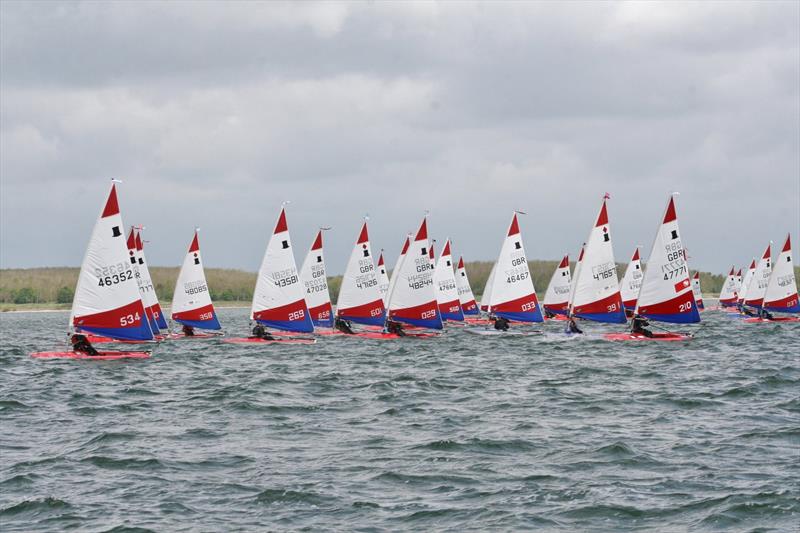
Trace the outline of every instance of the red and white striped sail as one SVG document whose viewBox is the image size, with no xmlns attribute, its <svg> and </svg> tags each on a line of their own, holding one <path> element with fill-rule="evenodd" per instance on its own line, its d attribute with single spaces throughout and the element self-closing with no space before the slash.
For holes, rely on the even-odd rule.
<svg viewBox="0 0 800 533">
<path fill-rule="evenodd" d="M 342 281 L 337 303 L 337 317 L 363 324 L 376 325 L 383 325 L 385 318 L 385 309 L 373 261 L 369 239 L 367 221 L 362 226 L 348 262 Z"/>
<path fill-rule="evenodd" d="M 736 279 L 736 287 L 737 297 L 738 299 L 738 294 L 740 294 L 742 290 L 743 277 L 742 273 L 742 269 L 737 270 Z"/>
<path fill-rule="evenodd" d="M 463 257 L 460 257 L 457 267 L 456 276 L 456 281 L 457 289 L 462 310 L 465 315 L 476 315 L 480 313 L 467 275 L 464 262 Z"/>
<path fill-rule="evenodd" d="M 148 299 L 144 284 L 144 279 L 140 270 L 140 265 L 143 261 L 140 256 L 137 249 L 136 242 L 137 232 L 135 227 L 131 226 L 126 242 L 132 271 L 133 271 L 145 311 L 146 323 L 153 333 L 157 334 L 159 331 L 158 325 L 148 307 Z M 149 287 L 152 289 L 152 282 Z"/>
<path fill-rule="evenodd" d="M 171 306 L 171 318 L 179 323 L 193 327 L 216 330 L 221 329 L 211 298 L 204 271 L 199 244 L 198 233 L 196 229 L 180 270 L 176 283 Z"/>
<path fill-rule="evenodd" d="M 389 280 L 389 286 L 384 298 L 384 304 L 386 309 L 389 310 L 389 300 L 397 280 L 396 272 L 397 273 L 405 258 L 411 242 L 412 234 L 407 235 L 400 253 L 396 262 L 395 267 L 392 271 L 392 275 Z"/>
<path fill-rule="evenodd" d="M 127 249 L 117 197 L 116 186 L 112 184 L 108 197 L 93 230 L 81 268 L 74 298 L 70 322 L 76 330 L 94 333 L 118 339 L 135 340 L 149 340 L 154 338 L 146 319 L 145 312 L 130 256 Z"/>
<path fill-rule="evenodd" d="M 442 329 L 442 322 L 438 307 L 433 279 L 433 269 L 431 263 L 427 230 L 427 220 L 424 218 L 414 239 L 410 244 L 408 249 L 397 270 L 393 275 L 396 280 L 389 297 L 389 318 L 417 326 L 436 329 Z"/>
<path fill-rule="evenodd" d="M 264 325 L 290 331 L 309 332 L 313 331 L 313 325 L 306 305 L 304 288 L 297 270 L 289 233 L 285 210 L 282 208 L 266 249 L 258 275 L 251 310 L 251 318 Z"/>
<path fill-rule="evenodd" d="M 674 196 L 671 195 L 654 240 L 653 246 L 644 276 L 637 305 L 636 313 L 652 320 L 676 323 L 686 323 L 699 322 L 700 318 L 693 294 L 686 255 L 679 229 Z"/>
<path fill-rule="evenodd" d="M 387 297 L 390 283 L 385 264 L 383 253 L 383 250 L 379 255 L 377 266 L 377 274 L 378 284 L 382 297 L 384 300 L 384 306 Z"/>
<path fill-rule="evenodd" d="M 464 314 L 462 310 L 452 262 L 451 245 L 449 238 L 445 243 L 442 253 L 436 264 L 434 272 L 434 281 L 436 288 L 437 299 L 441 315 L 444 320 L 460 321 L 464 321 Z"/>
<path fill-rule="evenodd" d="M 620 291 L 624 307 L 632 312 L 635 309 L 643 276 L 640 257 L 639 248 L 637 247 L 627 267 L 622 281 L 620 285 Z"/>
<path fill-rule="evenodd" d="M 738 287 L 737 278 L 734 267 L 732 267 L 721 289 L 719 300 L 720 306 L 731 306 L 735 305 L 738 299 Z"/>
<path fill-rule="evenodd" d="M 528 322 L 542 322 L 543 318 L 528 265 L 518 221 L 517 213 L 514 213 L 508 231 L 497 260 L 491 287 L 489 305 L 492 314 L 510 320 Z"/>
<path fill-rule="evenodd" d="M 494 282 L 495 272 L 497 265 L 497 261 L 493 265 L 484 287 L 482 295 L 481 294 L 480 310 L 489 313 L 490 311 L 491 294 L 492 288 Z"/>
<path fill-rule="evenodd" d="M 739 297 L 738 304 L 743 304 L 747 292 L 754 275 L 756 267 L 756 261 L 754 257 L 751 261 L 751 263 L 740 284 Z"/>
<path fill-rule="evenodd" d="M 136 251 L 138 258 L 139 270 L 141 277 L 141 286 L 143 293 L 143 301 L 151 324 L 155 323 L 154 333 L 157 333 L 159 329 L 166 329 L 168 327 L 159 303 L 149 270 L 147 261 L 144 252 L 140 229 L 135 229 L 135 235 Z"/>
<path fill-rule="evenodd" d="M 772 269 L 771 252 L 771 242 L 766 248 L 764 253 L 756 265 L 752 278 L 748 286 L 747 291 L 744 297 L 744 305 L 761 309 Z"/>
<path fill-rule="evenodd" d="M 318 327 L 333 327 L 333 318 L 323 251 L 323 241 L 322 230 L 319 230 L 305 258 L 300 270 L 300 277 L 305 293 L 306 304 L 313 324 Z"/>
<path fill-rule="evenodd" d="M 763 307 L 770 311 L 794 313 L 800 312 L 800 303 L 798 299 L 798 291 L 794 272 L 790 236 L 788 234 L 779 257 L 773 263 L 773 268 L 764 298 Z"/>
<path fill-rule="evenodd" d="M 604 198 L 595 223 L 585 244 L 580 269 L 577 273 L 574 290 L 570 304 L 570 315 L 601 322 L 625 323 L 626 319 L 619 287 L 606 202 Z"/>
<path fill-rule="evenodd" d="M 698 310 L 702 311 L 704 309 L 704 305 L 702 296 L 702 292 L 700 282 L 699 272 L 696 272 L 692 279 L 692 288 L 694 297 L 698 307 Z"/>
<path fill-rule="evenodd" d="M 571 280 L 569 259 L 569 255 L 565 255 L 555 270 L 548 285 L 543 304 L 544 308 L 551 313 L 566 315 L 568 311 L 571 288 Z"/>
</svg>

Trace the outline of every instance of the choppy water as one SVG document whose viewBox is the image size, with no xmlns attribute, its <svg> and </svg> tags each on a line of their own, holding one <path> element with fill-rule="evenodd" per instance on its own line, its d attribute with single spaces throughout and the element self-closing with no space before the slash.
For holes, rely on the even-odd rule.
<svg viewBox="0 0 800 533">
<path fill-rule="evenodd" d="M 540 326 L 544 337 L 477 337 L 455 329 L 440 339 L 385 342 L 336 337 L 312 345 L 232 346 L 209 340 L 163 343 L 150 361 L 33 361 L 27 353 L 52 348 L 68 317 L 65 313 L 3 315 L 0 319 L 0 528 L 4 531 L 134 531 L 337 530 L 766 531 L 797 531 L 800 519 L 800 324 L 746 325 L 709 311 L 700 337 L 689 343 L 613 343 L 590 339 L 566 339 L 556 323 Z M 221 317 L 230 332 L 245 333 L 246 310 L 221 310 Z M 610 331 L 616 327 L 589 325 L 587 331 Z"/>
</svg>

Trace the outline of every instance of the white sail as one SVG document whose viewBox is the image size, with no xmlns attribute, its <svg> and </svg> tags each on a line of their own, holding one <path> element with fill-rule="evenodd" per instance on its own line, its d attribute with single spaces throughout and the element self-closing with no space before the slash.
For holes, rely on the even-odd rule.
<svg viewBox="0 0 800 533">
<path fill-rule="evenodd" d="M 288 331 L 307 332 L 313 331 L 313 325 L 306 305 L 303 285 L 300 280 L 294 257 L 284 209 L 282 207 L 275 227 L 267 246 L 258 275 L 251 310 L 251 318 L 264 325 Z"/>
<path fill-rule="evenodd" d="M 123 225 L 117 200 L 116 187 L 113 183 L 107 199 L 93 230 L 81 268 L 74 298 L 70 322 L 76 330 L 94 333 L 119 339 L 134 340 L 149 340 L 154 337 L 146 320 L 146 316 L 123 232 Z"/>
<path fill-rule="evenodd" d="M 373 260 L 368 234 L 367 221 L 362 226 L 357 240 L 351 253 L 342 281 L 337 302 L 337 317 L 363 324 L 372 325 L 383 325 L 385 321 L 385 309 Z"/>
<path fill-rule="evenodd" d="M 744 305 L 761 309 L 767 287 L 772 270 L 771 259 L 771 244 L 770 242 L 761 258 L 757 264 L 745 295 Z"/>
<path fill-rule="evenodd" d="M 479 315 L 480 312 L 473 293 L 466 271 L 463 257 L 460 257 L 457 267 L 456 277 L 456 281 L 460 304 L 463 312 L 466 315 Z"/>
<path fill-rule="evenodd" d="M 632 311 L 635 309 L 643 277 L 640 258 L 639 248 L 637 247 L 627 267 L 620 286 L 621 295 L 624 307 L 628 310 Z"/>
<path fill-rule="evenodd" d="M 180 323 L 192 327 L 217 330 L 221 328 L 212 302 L 203 267 L 197 230 L 195 230 L 190 246 L 182 264 L 176 283 L 171 306 L 171 319 Z"/>
<path fill-rule="evenodd" d="M 332 307 L 329 294 L 323 248 L 322 230 L 319 230 L 315 239 L 300 269 L 300 276 L 305 293 L 306 304 L 314 327 L 333 327 Z"/>
<path fill-rule="evenodd" d="M 637 304 L 636 314 L 640 315 L 652 320 L 676 323 L 691 323 L 701 321 L 695 301 L 689 277 L 689 269 L 679 229 L 674 197 L 670 196 L 664 216 L 657 232 L 645 272 Z"/>
<path fill-rule="evenodd" d="M 790 236 L 788 234 L 785 243 L 776 261 L 773 262 L 773 268 L 764 297 L 763 307 L 768 310 L 791 313 L 800 313 L 800 304 L 798 300 L 798 291 L 794 273 Z"/>
<path fill-rule="evenodd" d="M 442 253 L 436 264 L 434 272 L 434 280 L 439 308 L 441 315 L 444 320 L 458 321 L 464 321 L 464 314 L 462 310 L 452 262 L 451 243 L 447 238 Z"/>
</svg>

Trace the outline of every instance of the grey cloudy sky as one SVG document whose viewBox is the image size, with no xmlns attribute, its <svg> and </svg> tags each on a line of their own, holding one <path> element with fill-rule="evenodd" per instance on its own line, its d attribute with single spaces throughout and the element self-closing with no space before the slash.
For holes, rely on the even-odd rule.
<svg viewBox="0 0 800 533">
<path fill-rule="evenodd" d="M 150 264 L 179 265 L 195 224 L 202 227 L 201 241 L 207 265 L 256 270 L 281 201 L 291 199 L 288 215 L 299 263 L 318 226 L 328 225 L 326 252 L 331 272 L 342 272 L 362 216 L 369 212 L 373 247 L 385 247 L 392 265 L 406 231 L 414 229 L 426 209 L 434 238 L 453 237 L 456 251 L 470 260 L 494 258 L 514 208 L 529 212 L 521 223 L 529 258 L 553 259 L 575 251 L 588 233 L 604 191 L 613 195 L 609 207 L 617 259 L 625 262 L 637 243 L 649 248 L 669 191 L 680 191 L 678 212 L 692 267 L 720 272 L 761 252 L 768 240 L 781 241 L 789 230 L 800 240 L 800 2 L 607 3 L 581 2 L 404 3 L 22 2 L 2 1 L 0 11 L 0 267 L 78 265 L 111 176 L 124 178 L 119 197 L 125 222 L 146 224 Z"/>
</svg>

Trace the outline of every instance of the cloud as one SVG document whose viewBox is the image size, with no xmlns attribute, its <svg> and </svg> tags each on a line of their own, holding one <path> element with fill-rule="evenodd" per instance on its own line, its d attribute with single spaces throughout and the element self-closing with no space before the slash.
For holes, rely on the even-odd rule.
<svg viewBox="0 0 800 533">
<path fill-rule="evenodd" d="M 405 234 L 428 208 L 432 235 L 451 238 L 468 259 L 490 259 L 496 252 L 512 209 L 530 212 L 522 222 L 530 257 L 553 258 L 575 250 L 586 236 L 604 192 L 612 192 L 611 215 L 618 258 L 624 259 L 636 244 L 648 246 L 669 191 L 681 191 L 679 212 L 696 267 L 720 271 L 731 263 L 742 263 L 769 240 L 800 228 L 800 67 L 800 6 L 795 3 L 449 3 L 445 2 L 363 3 L 218 3 L 94 2 L 30 3 L 0 3 L 0 239 L 2 267 L 77 264 L 109 177 L 124 177 L 121 197 L 126 221 L 148 225 L 151 264 L 176 264 L 194 224 L 203 226 L 206 261 L 213 265 L 256 269 L 279 203 L 291 198 L 290 224 L 298 249 L 304 248 L 318 225 L 332 225 L 326 252 L 332 271 L 342 271 L 362 215 L 369 213 L 374 246 L 386 248 L 391 265 Z"/>
</svg>

